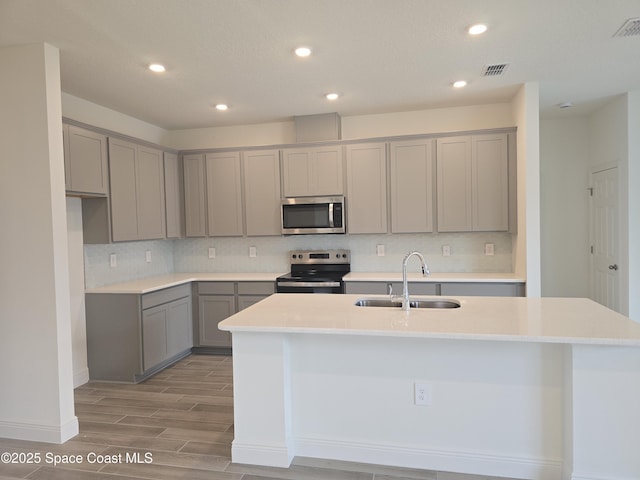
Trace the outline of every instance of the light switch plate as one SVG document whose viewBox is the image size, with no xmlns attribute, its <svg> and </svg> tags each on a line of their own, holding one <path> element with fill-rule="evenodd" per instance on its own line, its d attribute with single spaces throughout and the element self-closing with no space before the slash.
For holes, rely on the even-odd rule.
<svg viewBox="0 0 640 480">
<path fill-rule="evenodd" d="M 250 246 L 249 249 L 249 257 L 252 258 L 256 258 L 257 256 L 257 248 L 254 246 Z"/>
<path fill-rule="evenodd" d="M 115 254 L 110 254 L 109 261 L 110 259 L 110 267 L 113 268 L 117 267 L 117 255 Z"/>
<path fill-rule="evenodd" d="M 151 263 L 152 259 L 151 252 L 150 250 L 146 250 L 145 255 L 145 259 L 147 263 Z"/>
<path fill-rule="evenodd" d="M 209 247 L 208 250 L 208 258 L 212 259 L 216 257 L 216 251 L 215 247 Z"/>
<path fill-rule="evenodd" d="M 451 249 L 449 245 L 442 245 L 442 255 L 445 257 L 449 257 L 451 254 Z"/>
<path fill-rule="evenodd" d="M 383 244 L 378 244 L 376 247 L 376 255 L 380 257 L 385 256 L 385 245 Z"/>
</svg>

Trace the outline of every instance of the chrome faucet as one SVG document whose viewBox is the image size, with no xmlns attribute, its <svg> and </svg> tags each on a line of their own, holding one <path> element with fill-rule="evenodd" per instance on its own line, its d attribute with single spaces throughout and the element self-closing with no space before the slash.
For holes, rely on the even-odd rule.
<svg viewBox="0 0 640 480">
<path fill-rule="evenodd" d="M 410 303 L 408 287 L 407 272 L 407 266 L 409 258 L 414 255 L 418 257 L 421 261 L 422 273 L 425 277 L 431 274 L 423 256 L 419 251 L 412 251 L 406 255 L 403 261 L 402 268 L 403 285 L 402 302 L 402 310 L 406 311 L 410 311 Z"/>
</svg>

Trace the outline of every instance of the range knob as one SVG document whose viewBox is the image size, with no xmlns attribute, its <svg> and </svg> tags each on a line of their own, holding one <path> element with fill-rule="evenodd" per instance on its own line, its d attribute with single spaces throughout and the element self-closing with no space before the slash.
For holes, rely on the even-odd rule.
<svg viewBox="0 0 640 480">
<path fill-rule="evenodd" d="M 346 254 L 342 254 L 342 258 L 345 258 L 346 260 L 347 256 Z"/>
<path fill-rule="evenodd" d="M 340 258 L 340 254 L 336 254 L 336 258 Z"/>
</svg>

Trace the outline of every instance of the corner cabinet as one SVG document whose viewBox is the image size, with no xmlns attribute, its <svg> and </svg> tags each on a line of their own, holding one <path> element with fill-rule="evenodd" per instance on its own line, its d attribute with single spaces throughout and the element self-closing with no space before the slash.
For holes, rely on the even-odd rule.
<svg viewBox="0 0 640 480">
<path fill-rule="evenodd" d="M 87 345 L 89 375 L 92 380 L 118 381 L 138 383 L 191 353 L 191 348 L 193 344 L 191 290 L 190 285 L 181 285 L 141 295 L 131 294 L 91 293 L 86 295 Z"/>
<path fill-rule="evenodd" d="M 206 188 L 205 165 L 204 155 L 200 154 L 183 155 L 184 195 L 185 223 L 185 235 L 188 237 L 205 237 L 207 232 L 206 221 Z"/>
<path fill-rule="evenodd" d="M 347 194 L 346 192 L 347 216 L 346 221 L 348 234 L 386 233 L 388 229 L 387 206 L 386 143 L 367 143 L 346 145 Z"/>
<path fill-rule="evenodd" d="M 109 191 L 107 149 L 107 137 L 98 133 L 71 125 L 64 124 L 63 129 L 65 173 L 66 190 L 68 194 L 82 196 L 90 195 L 95 196 L 107 196 Z"/>
<path fill-rule="evenodd" d="M 437 138 L 437 228 L 439 232 L 498 231 L 509 231 L 509 205 L 510 201 L 509 182 L 509 154 L 508 133 Z"/>
<path fill-rule="evenodd" d="M 110 137 L 109 142 L 109 169 L 111 184 L 111 209 L 112 235 L 113 241 L 124 241 L 165 238 L 166 233 L 165 226 L 164 168 L 163 155 L 161 151 Z"/>
<path fill-rule="evenodd" d="M 194 342 L 196 351 L 220 353 L 230 353 L 232 344 L 230 332 L 218 329 L 218 323 L 232 315 L 252 305 L 274 293 L 275 289 L 275 282 L 199 282 L 194 285 L 194 308 L 197 312 L 194 316 Z"/>
<path fill-rule="evenodd" d="M 320 147 L 288 149 L 282 151 L 283 157 L 282 161 L 283 171 L 283 192 L 285 197 L 321 196 L 340 195 L 344 194 L 343 181 L 343 158 L 341 145 L 333 145 Z"/>
</svg>

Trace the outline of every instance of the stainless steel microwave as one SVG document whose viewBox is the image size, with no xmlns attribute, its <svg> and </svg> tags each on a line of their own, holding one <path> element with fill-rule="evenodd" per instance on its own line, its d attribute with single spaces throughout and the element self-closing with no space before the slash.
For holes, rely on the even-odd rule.
<svg viewBox="0 0 640 480">
<path fill-rule="evenodd" d="M 282 201 L 281 213 L 282 233 L 286 235 L 295 234 L 345 234 L 345 205 L 343 196 L 333 196 L 331 197 L 307 197 L 287 198 Z"/>
</svg>

